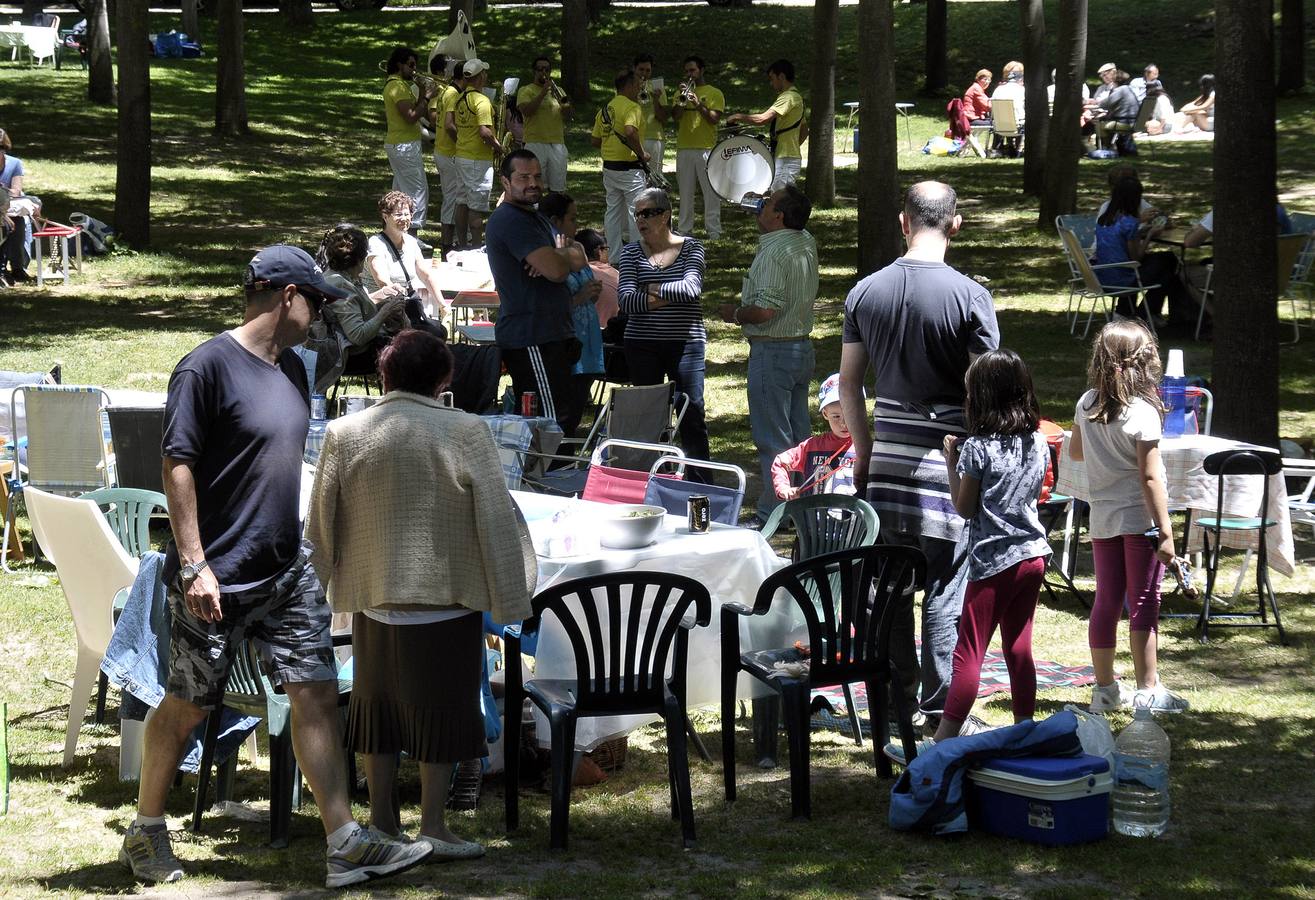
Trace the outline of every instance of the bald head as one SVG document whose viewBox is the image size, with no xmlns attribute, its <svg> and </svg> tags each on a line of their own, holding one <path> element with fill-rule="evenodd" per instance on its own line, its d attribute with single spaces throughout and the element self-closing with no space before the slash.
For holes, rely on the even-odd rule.
<svg viewBox="0 0 1315 900">
<path fill-rule="evenodd" d="M 924 181 L 912 185 L 907 191 L 904 204 L 905 227 L 911 237 L 923 231 L 934 230 L 946 237 L 950 236 L 955 228 L 957 198 L 954 190 L 949 185 L 934 181 Z"/>
</svg>

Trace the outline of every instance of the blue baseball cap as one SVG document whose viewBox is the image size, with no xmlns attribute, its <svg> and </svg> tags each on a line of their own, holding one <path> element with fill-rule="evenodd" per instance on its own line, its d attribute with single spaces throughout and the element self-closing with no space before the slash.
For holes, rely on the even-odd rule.
<svg viewBox="0 0 1315 900">
<path fill-rule="evenodd" d="M 292 245 L 280 244 L 264 248 L 257 253 L 248 266 L 243 287 L 249 291 L 274 290 L 293 285 L 332 300 L 346 298 L 348 293 L 325 282 L 322 270 L 308 253 Z"/>
</svg>

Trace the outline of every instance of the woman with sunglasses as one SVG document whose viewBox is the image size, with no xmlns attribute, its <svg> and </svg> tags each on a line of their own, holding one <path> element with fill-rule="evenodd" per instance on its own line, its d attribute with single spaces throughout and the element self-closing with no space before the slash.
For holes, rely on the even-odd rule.
<svg viewBox="0 0 1315 900">
<path fill-rule="evenodd" d="M 701 297 L 705 263 L 704 247 L 697 239 L 673 232 L 670 195 L 659 188 L 643 189 L 635 203 L 634 212 L 640 240 L 624 245 L 618 256 L 618 299 L 621 311 L 627 315 L 624 342 L 626 358 L 632 380 L 637 385 L 661 384 L 667 378 L 689 399 L 689 406 L 680 426 L 680 441 L 687 455 L 700 459 L 709 459 L 709 447 L 704 408 L 705 350 L 707 337 L 703 319 Z"/>
</svg>

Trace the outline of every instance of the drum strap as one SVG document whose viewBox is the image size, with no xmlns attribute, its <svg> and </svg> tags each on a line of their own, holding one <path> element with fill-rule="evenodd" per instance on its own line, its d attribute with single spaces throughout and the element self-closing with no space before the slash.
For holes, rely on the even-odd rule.
<svg viewBox="0 0 1315 900">
<path fill-rule="evenodd" d="M 801 107 L 799 116 L 793 124 L 784 128 L 778 128 L 779 117 L 772 119 L 769 129 L 769 149 L 774 160 L 776 156 L 776 152 L 779 136 L 801 127 L 805 111 L 801 102 Z"/>
</svg>

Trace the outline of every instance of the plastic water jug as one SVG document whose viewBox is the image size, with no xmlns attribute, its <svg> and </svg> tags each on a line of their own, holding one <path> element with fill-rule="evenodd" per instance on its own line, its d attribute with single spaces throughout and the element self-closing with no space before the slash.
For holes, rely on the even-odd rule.
<svg viewBox="0 0 1315 900">
<path fill-rule="evenodd" d="M 1183 366 L 1183 353 L 1181 349 L 1170 349 L 1162 385 L 1162 394 L 1166 409 L 1163 432 L 1165 437 L 1180 437 L 1185 431 L 1186 385 Z"/>
<path fill-rule="evenodd" d="M 1115 778 L 1112 796 L 1114 829 L 1121 834 L 1139 837 L 1158 837 L 1167 830 L 1170 814 L 1170 801 L 1168 783 L 1170 744 L 1168 737 L 1155 720 L 1149 709 L 1139 708 L 1135 712 L 1133 721 L 1119 735 L 1115 745 Z"/>
</svg>

